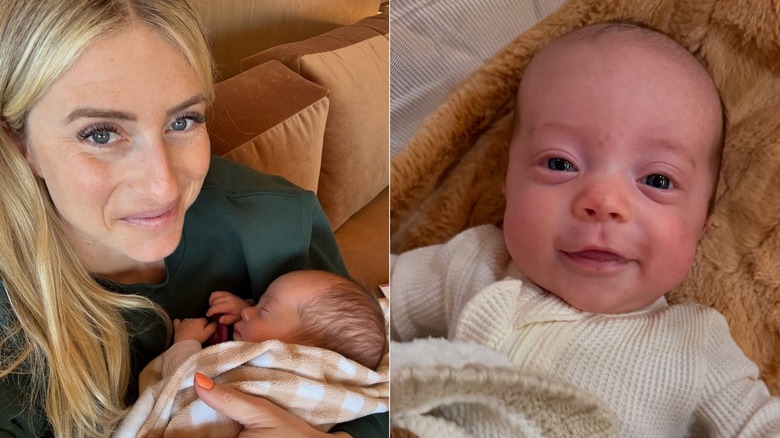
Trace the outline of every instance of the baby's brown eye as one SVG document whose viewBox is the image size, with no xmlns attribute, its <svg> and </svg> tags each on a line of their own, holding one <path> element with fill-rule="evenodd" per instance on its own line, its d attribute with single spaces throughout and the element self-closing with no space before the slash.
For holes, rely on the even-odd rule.
<svg viewBox="0 0 780 438">
<path fill-rule="evenodd" d="M 573 164 L 563 158 L 559 158 L 555 157 L 557 158 L 552 158 L 547 161 L 547 167 L 552 170 L 558 171 L 569 172 L 575 171 Z"/>
<path fill-rule="evenodd" d="M 667 190 L 671 188 L 672 184 L 671 180 L 667 177 L 662 175 L 656 174 L 652 174 L 645 177 L 643 183 L 652 187 L 664 190 Z"/>
</svg>

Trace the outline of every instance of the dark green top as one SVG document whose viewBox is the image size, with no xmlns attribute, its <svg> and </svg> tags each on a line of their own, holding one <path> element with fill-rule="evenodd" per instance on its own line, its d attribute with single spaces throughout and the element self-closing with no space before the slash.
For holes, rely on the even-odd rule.
<svg viewBox="0 0 780 438">
<path fill-rule="evenodd" d="M 289 271 L 312 268 L 347 274 L 328 222 L 314 194 L 297 187 L 282 178 L 259 173 L 228 160 L 213 157 L 210 169 L 198 198 L 186 214 L 182 239 L 177 249 L 165 261 L 167 275 L 163 283 L 123 285 L 101 281 L 109 289 L 146 296 L 162 306 L 172 318 L 202 317 L 208 308 L 208 296 L 214 290 L 226 290 L 244 297 L 258 298 L 274 278 Z M 42 412 L 24 408 L 22 395 L 27 393 L 25 376 L 15 375 L 0 380 L 0 436 L 31 437 L 46 436 L 46 422 Z M 143 367 L 167 347 L 164 326 L 153 317 L 135 314 L 128 317 L 133 331 L 133 376 L 137 377 Z M 335 426 L 332 431 L 342 430 L 356 437 L 385 437 L 389 434 L 388 414 L 378 414 Z M 8 308 L 6 292 L 0 284 L 0 318 L 5 316 Z M 129 402 L 138 396 L 135 384 L 130 387 Z"/>
</svg>

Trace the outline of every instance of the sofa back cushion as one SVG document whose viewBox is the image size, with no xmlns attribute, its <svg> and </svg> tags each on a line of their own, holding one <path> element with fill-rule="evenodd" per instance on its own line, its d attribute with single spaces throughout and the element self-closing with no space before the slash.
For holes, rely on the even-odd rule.
<svg viewBox="0 0 780 438">
<path fill-rule="evenodd" d="M 305 79 L 277 61 L 270 61 L 215 84 L 216 97 L 208 115 L 208 125 L 213 153 L 242 163 L 257 170 L 282 176 L 302 187 L 316 192 L 318 187 L 324 134 L 329 105 L 328 90 Z"/>
<path fill-rule="evenodd" d="M 278 60 L 305 78 L 329 90 L 330 104 L 323 141 L 323 148 L 318 197 L 334 230 L 367 204 L 388 185 L 389 173 L 389 43 L 388 39 L 389 21 L 387 14 L 380 14 L 306 40 L 274 47 L 245 59 L 241 63 L 242 71 L 271 60 Z"/>
</svg>

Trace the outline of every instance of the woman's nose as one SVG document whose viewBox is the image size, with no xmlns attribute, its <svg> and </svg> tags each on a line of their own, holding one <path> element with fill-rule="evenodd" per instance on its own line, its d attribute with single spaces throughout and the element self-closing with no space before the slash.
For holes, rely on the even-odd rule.
<svg viewBox="0 0 780 438">
<path fill-rule="evenodd" d="M 145 146 L 140 148 L 139 152 L 141 155 L 139 162 L 140 178 L 135 182 L 136 190 L 144 194 L 147 198 L 161 202 L 170 202 L 178 196 L 178 181 L 175 169 L 175 164 L 170 153 L 170 146 L 166 145 L 162 138 L 158 138 L 147 142 Z"/>
<path fill-rule="evenodd" d="M 632 211 L 629 197 L 628 188 L 624 182 L 610 179 L 600 179 L 595 181 L 587 181 L 577 194 L 573 204 L 573 214 L 581 220 L 605 222 L 609 221 L 626 222 L 631 219 Z"/>
</svg>

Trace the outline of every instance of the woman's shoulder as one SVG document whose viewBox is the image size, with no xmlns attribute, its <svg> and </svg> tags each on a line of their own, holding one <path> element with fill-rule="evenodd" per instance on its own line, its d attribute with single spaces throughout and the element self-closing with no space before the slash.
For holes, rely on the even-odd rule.
<svg viewBox="0 0 780 438">
<path fill-rule="evenodd" d="M 298 256 L 306 254 L 316 235 L 331 233 L 330 227 L 314 192 L 303 189 L 281 177 L 260 172 L 223 158 L 212 157 L 211 166 L 200 193 L 194 203 L 187 211 L 184 227 L 184 233 L 180 250 L 186 245 L 191 248 L 211 248 L 217 241 L 227 246 L 261 247 L 270 255 L 289 253 Z M 273 241 L 279 247 L 271 247 Z"/>
<path fill-rule="evenodd" d="M 213 156 L 210 168 L 198 197 L 188 212 L 190 225 L 199 218 L 209 221 L 219 220 L 238 221 L 249 220 L 257 226 L 257 221 L 276 222 L 280 220 L 294 222 L 296 217 L 307 223 L 321 210 L 316 196 L 313 192 L 301 188 L 280 176 L 263 173 L 227 159 Z"/>
<path fill-rule="evenodd" d="M 204 181 L 203 191 L 216 191 L 227 197 L 246 196 L 256 194 L 271 194 L 293 196 L 299 196 L 304 193 L 311 193 L 299 187 L 281 176 L 263 173 L 234 161 L 212 155 L 209 171 Z"/>
</svg>

